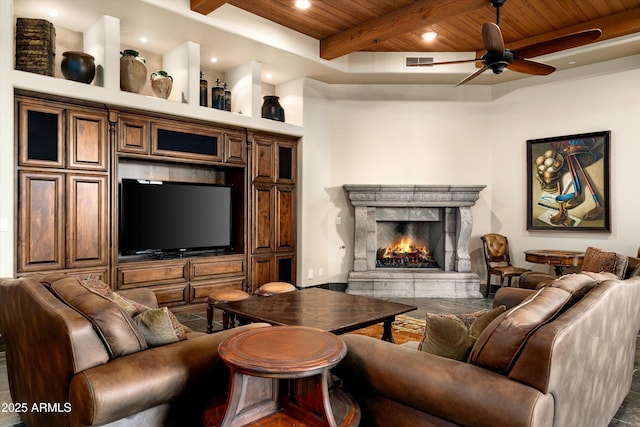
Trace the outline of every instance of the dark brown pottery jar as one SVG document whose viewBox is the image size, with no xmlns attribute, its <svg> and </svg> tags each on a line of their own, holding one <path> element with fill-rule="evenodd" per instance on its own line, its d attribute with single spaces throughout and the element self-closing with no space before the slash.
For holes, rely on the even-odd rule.
<svg viewBox="0 0 640 427">
<path fill-rule="evenodd" d="M 285 113 L 284 108 L 280 105 L 278 96 L 264 96 L 263 99 L 264 101 L 262 107 L 262 118 L 266 118 L 283 122 L 285 121 Z"/>
<path fill-rule="evenodd" d="M 95 60 L 93 56 L 84 52 L 76 51 L 67 51 L 62 53 L 63 57 L 61 63 L 61 70 L 65 79 L 84 83 L 91 83 L 95 76 Z"/>
</svg>

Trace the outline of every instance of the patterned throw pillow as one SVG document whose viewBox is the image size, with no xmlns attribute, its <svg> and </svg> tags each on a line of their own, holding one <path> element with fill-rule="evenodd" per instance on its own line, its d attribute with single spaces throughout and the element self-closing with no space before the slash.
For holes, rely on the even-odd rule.
<svg viewBox="0 0 640 427">
<path fill-rule="evenodd" d="M 143 304 L 125 297 L 117 293 L 112 291 L 110 287 L 99 279 L 94 277 L 81 278 L 81 283 L 88 289 L 107 298 L 124 310 L 127 314 L 133 318 L 149 310 L 155 310 Z M 170 310 L 166 309 L 166 313 L 178 342 L 186 339 L 186 331 L 175 316 Z"/>
<path fill-rule="evenodd" d="M 487 325 L 494 319 L 506 310 L 506 306 L 500 306 L 494 309 L 488 309 L 466 314 L 447 314 L 443 315 L 427 314 L 426 326 L 421 340 L 418 347 L 419 350 L 460 361 L 466 360 L 477 338 Z"/>
<path fill-rule="evenodd" d="M 172 313 L 166 307 L 144 311 L 132 318 L 142 333 L 149 347 L 155 347 L 180 341 L 171 319 Z"/>
</svg>

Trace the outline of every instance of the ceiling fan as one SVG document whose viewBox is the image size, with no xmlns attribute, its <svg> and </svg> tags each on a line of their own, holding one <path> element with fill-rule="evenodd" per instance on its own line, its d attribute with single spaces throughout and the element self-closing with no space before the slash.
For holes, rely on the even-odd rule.
<svg viewBox="0 0 640 427">
<path fill-rule="evenodd" d="M 518 72 L 535 75 L 549 75 L 557 69 L 553 66 L 529 59 L 535 57 L 568 49 L 588 44 L 598 39 L 603 32 L 599 29 L 590 29 L 570 34 L 542 42 L 536 43 L 514 50 L 506 49 L 499 25 L 500 15 L 500 9 L 507 0 L 489 0 L 492 6 L 496 8 L 496 23 L 484 23 L 482 27 L 483 44 L 487 52 L 479 58 L 464 60 L 442 62 L 427 64 L 414 64 L 410 66 L 425 66 L 442 65 L 472 62 L 480 62 L 482 67 L 456 84 L 458 86 L 466 83 L 489 69 L 495 74 L 499 74 L 506 68 Z"/>
</svg>

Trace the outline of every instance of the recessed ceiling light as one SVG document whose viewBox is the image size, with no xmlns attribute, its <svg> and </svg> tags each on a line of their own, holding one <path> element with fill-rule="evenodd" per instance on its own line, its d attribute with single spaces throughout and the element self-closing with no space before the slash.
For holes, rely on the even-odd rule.
<svg viewBox="0 0 640 427">
<path fill-rule="evenodd" d="M 295 5 L 297 8 L 302 9 L 307 9 L 311 6 L 311 2 L 308 0 L 296 0 Z"/>
<path fill-rule="evenodd" d="M 575 65 L 576 63 L 576 61 L 569 61 L 569 65 Z"/>
<path fill-rule="evenodd" d="M 218 58 L 216 57 L 211 57 L 210 61 L 211 63 L 215 63 L 218 62 Z"/>
<path fill-rule="evenodd" d="M 265 76 L 266 79 L 268 80 L 272 78 L 273 77 L 271 73 L 266 73 Z"/>
<path fill-rule="evenodd" d="M 140 36 L 140 41 L 143 43 L 147 43 L 148 39 L 146 37 L 142 36 L 141 38 Z"/>
<path fill-rule="evenodd" d="M 59 16 L 59 13 L 55 10 L 51 10 L 48 12 L 49 16 L 55 17 Z"/>
<path fill-rule="evenodd" d="M 433 31 L 429 31 L 422 34 L 422 38 L 427 41 L 432 41 L 437 37 L 437 33 Z"/>
</svg>

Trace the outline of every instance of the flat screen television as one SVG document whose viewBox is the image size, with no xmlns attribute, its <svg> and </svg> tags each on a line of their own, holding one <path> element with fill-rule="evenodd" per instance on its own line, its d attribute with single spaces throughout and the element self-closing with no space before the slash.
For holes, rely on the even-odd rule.
<svg viewBox="0 0 640 427">
<path fill-rule="evenodd" d="M 121 256 L 144 253 L 181 253 L 189 251 L 212 250 L 233 250 L 232 186 L 133 179 L 123 179 L 120 190 L 119 247 Z"/>
</svg>

